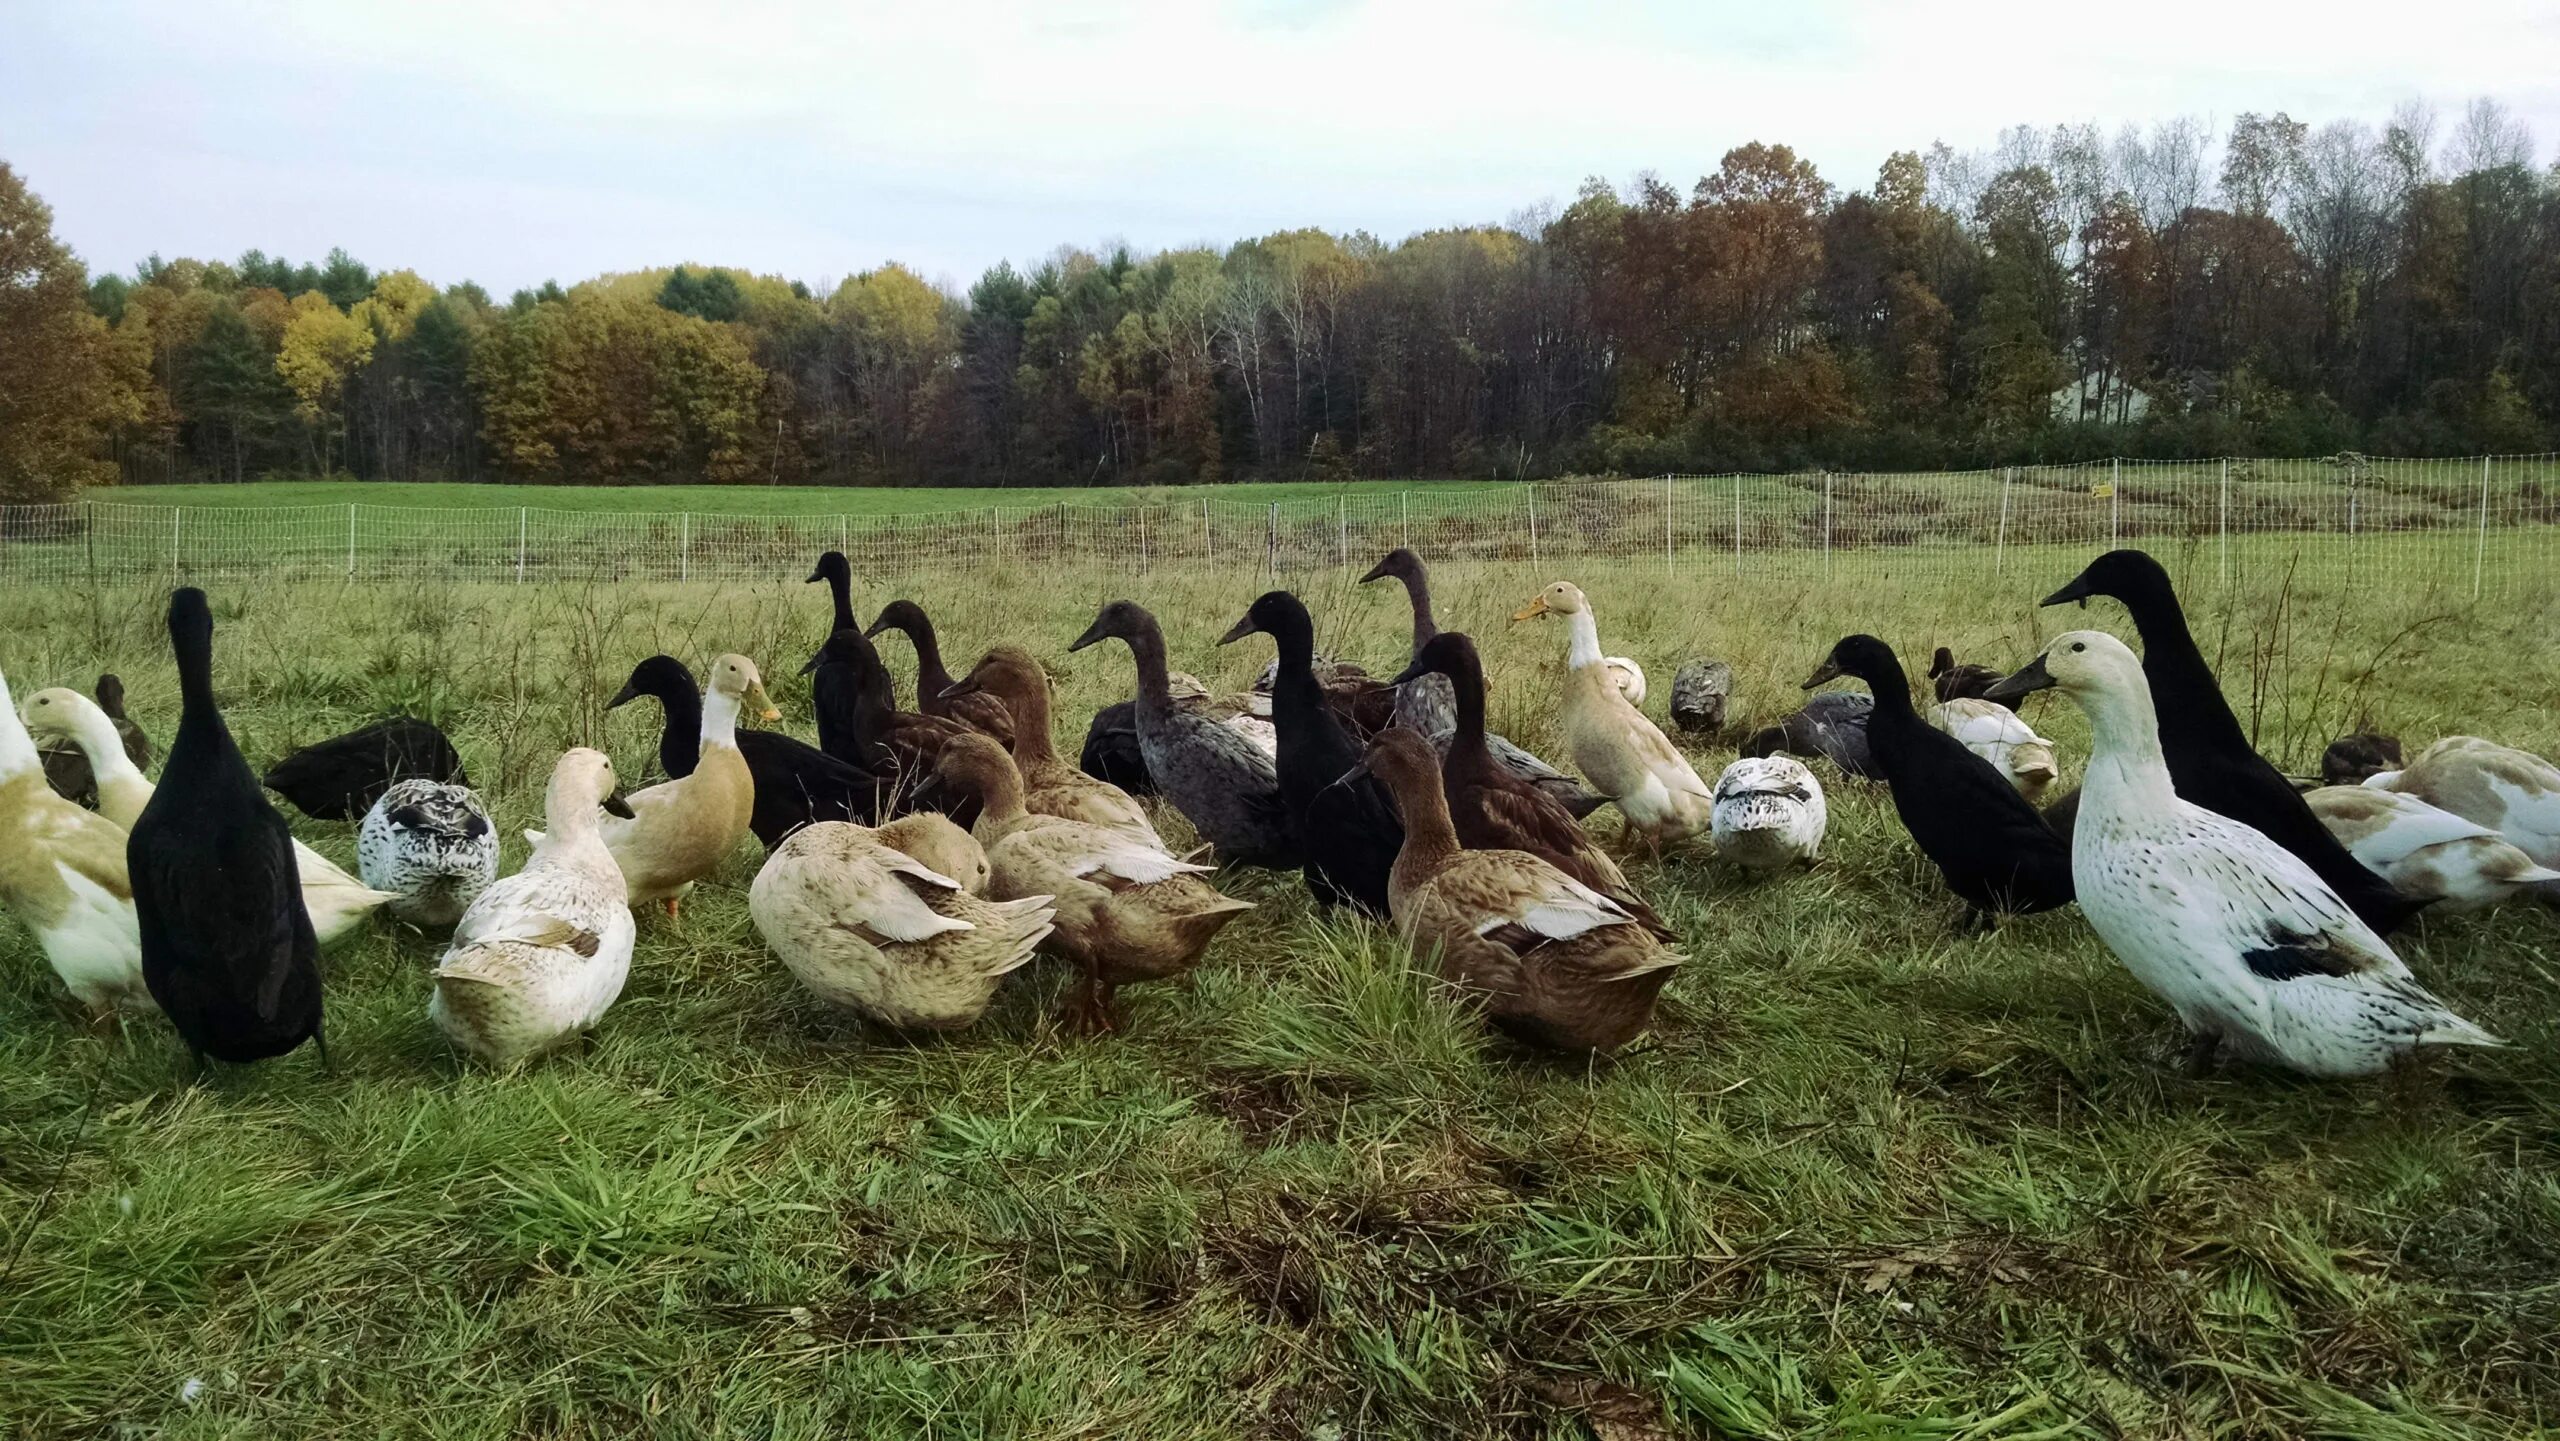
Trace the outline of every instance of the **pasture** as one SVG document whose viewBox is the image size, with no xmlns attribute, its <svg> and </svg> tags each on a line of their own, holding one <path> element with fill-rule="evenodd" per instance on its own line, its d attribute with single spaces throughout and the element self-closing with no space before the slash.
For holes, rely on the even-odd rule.
<svg viewBox="0 0 2560 1441">
<path fill-rule="evenodd" d="M 329 963 L 330 1071 L 307 1052 L 180 1090 L 181 1048 L 156 1022 L 115 1043 L 86 1033 L 22 928 L 0 929 L 0 1433 L 31 1436 L 1474 1437 L 2479 1437 L 2539 1434 L 2560 1416 L 2560 919 L 2529 907 L 2423 924 L 2399 947 L 2427 985 L 2517 1045 L 2363 1086 L 2178 1071 L 2174 1023 L 2066 910 L 1970 940 L 1880 792 L 1822 769 L 1833 821 L 1818 868 L 1759 884 L 1701 852 L 1628 864 L 1689 952 L 1652 1037 L 1607 1061 L 1571 1065 L 1486 1038 L 1379 928 L 1315 915 L 1296 876 L 1250 872 L 1221 882 L 1261 908 L 1226 930 L 1191 983 L 1126 990 L 1122 1034 L 1085 1041 L 1052 1023 L 1064 971 L 1035 964 L 974 1030 L 920 1041 L 875 1031 L 801 993 L 749 926 L 750 844 L 670 922 L 646 915 L 629 987 L 589 1047 L 501 1077 L 458 1064 L 423 1018 L 435 942 L 381 930 L 346 944 Z M 796 733 L 811 734 L 799 664 L 822 638 L 827 603 L 800 566 L 761 584 L 212 582 L 218 688 L 253 763 L 399 708 L 452 733 L 520 862 L 550 763 L 567 744 L 605 744 L 632 778 L 655 750 L 654 710 L 601 708 L 641 657 L 754 655 Z M 1648 668 L 1658 718 L 1683 657 L 1731 660 L 1740 723 L 1774 721 L 1833 639 L 1872 630 L 1918 671 L 1935 643 L 1998 666 L 2083 623 L 2130 634 L 2118 609 L 2034 610 L 2091 551 L 2011 548 L 2002 573 L 1868 557 L 1850 575 L 1472 562 L 1434 571 L 1441 620 L 1484 644 L 1494 727 L 1553 756 L 1562 634 L 1502 619 L 1557 573 L 1590 591 L 1607 648 Z M 2194 628 L 2261 747 L 2296 772 L 2351 725 L 2560 749 L 2560 594 L 2547 575 L 2472 604 L 2469 543 L 2374 576 L 2239 551 L 2235 586 L 2204 588 Z M 1267 640 L 1211 646 L 1267 581 L 1236 569 L 1057 567 L 858 576 L 858 610 L 910 595 L 934 613 L 954 668 L 997 639 L 1027 645 L 1056 669 L 1061 745 L 1132 684 L 1124 647 L 1064 652 L 1101 601 L 1127 593 L 1163 617 L 1176 666 L 1240 689 L 1271 657 Z M 0 662 L 17 694 L 120 672 L 137 718 L 165 743 L 177 713 L 158 588 L 10 586 L 0 602 Z M 1326 651 L 1392 671 L 1406 649 L 1403 596 L 1351 570 L 1300 580 Z M 2075 773 L 2087 727 L 2051 694 L 2027 707 Z M 296 821 L 300 836 L 349 863 L 353 828 Z M 1731 737 L 1692 746 L 1707 776 L 1733 756 Z M 2214 564 L 2188 546 L 2172 568 L 2194 582 Z"/>
</svg>

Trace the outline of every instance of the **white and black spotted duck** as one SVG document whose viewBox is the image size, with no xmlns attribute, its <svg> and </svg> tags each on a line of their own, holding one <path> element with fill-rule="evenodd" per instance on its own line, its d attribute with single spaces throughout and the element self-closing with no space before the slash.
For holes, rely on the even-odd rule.
<svg viewBox="0 0 2560 1441">
<path fill-rule="evenodd" d="M 495 877 L 499 859 L 498 834 L 484 806 L 468 786 L 414 779 L 395 782 L 367 811 L 358 834 L 358 870 L 366 886 L 393 894 L 382 909 L 393 918 L 423 929 L 439 930 L 452 926 Z"/>
<path fill-rule="evenodd" d="M 1276 869 L 1297 869 L 1301 846 L 1281 798 L 1274 757 L 1204 711 L 1175 703 L 1163 635 L 1155 616 L 1133 602 L 1118 599 L 1104 606 L 1094 622 L 1069 648 L 1077 651 L 1114 636 L 1127 642 L 1138 671 L 1137 730 L 1148 771 L 1160 791 L 1215 848 L 1220 861 Z"/>
<path fill-rule="evenodd" d="M 2171 1005 L 2194 1040 L 2189 1063 L 2202 1068 L 2222 1049 L 2322 1078 L 2370 1075 L 2424 1046 L 2504 1044 L 2430 995 L 2379 936 L 2308 864 L 2262 832 L 2180 798 L 2163 757 L 2152 698 L 2140 660 L 2111 635 L 2081 630 L 2057 636 L 2040 659 L 2000 684 L 2011 697 L 2057 685 L 2088 713 L 2094 739 L 2073 840 L 2072 867 L 2079 904 L 2097 933 L 2136 976 Z"/>
</svg>

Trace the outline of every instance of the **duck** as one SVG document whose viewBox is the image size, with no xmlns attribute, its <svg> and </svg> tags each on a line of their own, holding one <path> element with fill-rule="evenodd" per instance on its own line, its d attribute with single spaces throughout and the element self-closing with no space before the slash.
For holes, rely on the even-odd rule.
<svg viewBox="0 0 2560 1441">
<path fill-rule="evenodd" d="M 902 599 L 887 604 L 864 635 L 868 638 L 894 628 L 907 636 L 917 655 L 917 711 L 925 715 L 957 721 L 990 736 L 1003 746 L 1010 747 L 1014 739 L 1012 717 L 1000 701 L 978 693 L 944 698 L 954 682 L 944 665 L 933 623 L 919 604 Z"/>
<path fill-rule="evenodd" d="M 326 1064 L 322 982 L 312 918 L 305 906 L 290 832 L 233 741 L 213 693 L 212 675 L 213 618 L 203 590 L 187 586 L 173 591 L 166 616 L 183 698 L 181 715 L 156 791 L 128 833 L 126 853 L 145 984 L 188 1048 L 196 1073 L 207 1057 L 240 1065 L 283 1055 L 311 1041 Z"/>
<path fill-rule="evenodd" d="M 2324 750 L 2321 765 L 2322 782 L 2326 786 L 2358 786 L 2377 772 L 2403 768 L 2403 748 L 2397 737 L 2373 732 L 2356 732 L 2339 737 Z"/>
<path fill-rule="evenodd" d="M 1722 732 L 1734 682 L 1730 663 L 1715 658 L 1694 658 L 1682 664 L 1674 674 L 1670 713 L 1676 725 L 1685 732 L 1712 735 Z"/>
<path fill-rule="evenodd" d="M 1260 596 L 1218 643 L 1226 646 L 1258 632 L 1273 637 L 1278 654 L 1271 695 L 1276 737 L 1275 769 L 1281 799 L 1302 846 L 1304 879 L 1311 895 L 1325 908 L 1348 905 L 1380 920 L 1389 917 L 1387 878 L 1402 842 L 1402 824 L 1383 785 L 1367 773 L 1360 748 L 1327 703 L 1314 666 L 1314 624 L 1302 601 L 1291 592 L 1276 589 Z"/>
<path fill-rule="evenodd" d="M 637 930 L 627 899 L 628 883 L 603 835 L 604 818 L 633 819 L 633 807 L 619 796 L 612 760 L 599 751 L 584 747 L 567 750 L 555 765 L 545 796 L 545 827 L 523 869 L 486 887 L 465 909 L 435 970 L 428 1010 L 430 1021 L 456 1048 L 489 1065 L 509 1069 L 589 1033 L 625 988 Z"/>
<path fill-rule="evenodd" d="M 74 746 L 87 758 L 100 816 L 130 831 L 156 792 L 154 785 L 132 764 L 103 708 L 68 688 L 49 688 L 30 697 L 23 712 L 32 733 Z M 354 932 L 376 911 L 397 898 L 392 892 L 374 888 L 297 838 L 291 841 L 303 900 L 319 943 L 326 948 Z"/>
<path fill-rule="evenodd" d="M 886 815 L 895 816 L 918 809 L 959 810 L 963 824 L 975 817 L 934 778 L 934 761 L 943 743 L 972 729 L 960 721 L 897 709 L 894 684 L 871 642 L 854 629 L 836 631 L 802 670 L 812 678 L 812 697 L 821 751 L 849 765 L 883 778 L 887 786 Z"/>
<path fill-rule="evenodd" d="M 751 708 L 767 720 L 778 719 L 754 663 L 744 655 L 724 654 L 712 664 L 708 689 L 703 699 L 697 764 L 691 773 L 636 792 L 627 797 L 629 816 L 609 815 L 600 825 L 601 840 L 624 880 L 629 905 L 659 903 L 670 920 L 680 916 L 680 899 L 720 864 L 748 830 L 753 810 L 753 779 L 738 749 L 736 723 L 742 709 Z"/>
<path fill-rule="evenodd" d="M 1088 777 L 1110 785 L 1132 796 L 1158 794 L 1147 768 L 1137 736 L 1135 699 L 1104 706 L 1091 717 L 1080 751 L 1078 769 Z"/>
<path fill-rule="evenodd" d="M 1863 633 L 1843 638 L 1803 684 L 1808 690 L 1845 675 L 1866 682 L 1873 700 L 1867 732 L 1877 769 L 1890 788 L 1895 809 L 1907 832 L 1965 906 L 1963 929 L 1988 930 L 2000 916 L 2037 913 L 2072 903 L 2071 851 L 2004 775 L 1953 737 L 1926 724 L 1913 706 L 1909 681 L 1889 644 Z"/>
<path fill-rule="evenodd" d="M 882 823 L 868 832 L 878 843 L 907 855 L 957 882 L 969 895 L 984 896 L 991 870 L 983 848 L 972 834 L 940 812 L 917 812 Z"/>
<path fill-rule="evenodd" d="M 0 676 L 0 905 L 27 925 L 57 976 L 95 1023 L 105 1024 L 131 1012 L 147 1012 L 158 1008 L 145 979 L 140 932 L 127 869 L 126 834 L 122 827 L 58 794 L 50 784 L 38 744 L 10 699 L 6 678 Z M 115 757 L 131 767 L 119 747 Z"/>
<path fill-rule="evenodd" d="M 1868 731 L 1874 704 L 1869 696 L 1847 692 L 1826 692 L 1809 696 L 1801 708 L 1776 725 L 1752 733 L 1741 742 L 1738 753 L 1747 759 L 1783 754 L 1827 760 L 1845 775 L 1873 781 L 1885 778 L 1877 764 Z"/>
<path fill-rule="evenodd" d="M 829 586 L 833 609 L 832 622 L 828 633 L 860 628 L 851 604 L 850 594 L 852 578 L 849 560 L 841 551 L 829 550 L 819 556 L 805 583 L 825 583 Z"/>
<path fill-rule="evenodd" d="M 1986 698 L 1986 692 L 2005 676 L 2002 672 L 1976 664 L 1957 664 L 1950 647 L 1940 646 L 1935 648 L 1927 677 L 1939 702 L 1943 703 L 1966 699 L 1981 700 Z"/>
<path fill-rule="evenodd" d="M 1068 647 L 1075 652 L 1114 637 L 1129 645 L 1138 675 L 1137 727 L 1148 770 L 1163 795 L 1215 849 L 1222 862 L 1278 870 L 1298 869 L 1301 847 L 1279 792 L 1275 757 L 1206 714 L 1175 703 L 1171 694 L 1162 631 L 1154 616 L 1133 602 L 1118 599 L 1103 606 L 1093 623 Z"/>
<path fill-rule="evenodd" d="M 37 739 L 48 783 L 57 794 L 87 808 L 97 808 L 98 794 L 93 771 L 84 751 L 62 738 L 50 742 L 40 735 Z M 154 750 L 145 731 L 126 714 L 124 685 L 114 673 L 99 674 L 94 687 L 97 707 L 108 720 L 120 749 L 137 772 L 148 772 Z"/>
<path fill-rule="evenodd" d="M 1753 871 L 1769 872 L 1816 859 L 1827 829 L 1827 801 L 1819 782 L 1801 762 L 1787 755 L 1739 759 L 1727 766 L 1715 784 L 1712 832 L 1718 853 Z"/>
<path fill-rule="evenodd" d="M 749 829 L 769 853 L 796 828 L 825 821 L 873 823 L 882 817 L 895 786 L 894 776 L 876 775 L 838 759 L 794 737 L 772 730 L 750 729 L 735 731 L 736 746 L 754 784 L 755 796 Z M 669 780 L 690 777 L 698 763 L 702 722 L 701 696 L 693 674 L 681 660 L 661 653 L 638 663 L 606 708 L 615 709 L 643 697 L 657 699 L 662 709 L 662 729 L 657 755 L 659 767 Z"/>
<path fill-rule="evenodd" d="M 1594 614 L 1584 593 L 1569 581 L 1551 583 L 1513 616 L 1514 622 L 1550 615 L 1564 616 L 1569 636 L 1567 683 L 1563 718 L 1574 763 L 1595 788 L 1618 804 L 1634 835 L 1655 848 L 1711 831 L 1713 793 L 1688 760 L 1612 683 L 1600 648 Z"/>
<path fill-rule="evenodd" d="M 1387 722 L 1419 731 L 1445 756 L 1456 728 L 1454 697 L 1447 676 L 1427 669 L 1413 680 L 1389 686 L 1395 702 Z M 1499 734 L 1488 733 L 1484 739 L 1495 760 L 1515 775 L 1548 793 L 1580 821 L 1608 802 L 1608 798 Z M 1362 583 L 1391 578 L 1403 583 L 1413 613 L 1409 661 L 1416 658 L 1439 632 L 1434 616 L 1426 566 L 1412 550 L 1400 547 L 1387 553 L 1362 579 Z M 1363 738 L 1377 727 L 1353 733 Z"/>
<path fill-rule="evenodd" d="M 2431 902 L 2448 911 L 2473 911 L 2528 894 L 2560 905 L 2560 870 L 2541 866 L 2490 827 L 2440 809 L 2412 795 L 2365 785 L 2332 785 L 2306 792 L 2305 802 L 2351 853 L 2410 897 Z"/>
<path fill-rule="evenodd" d="M 1002 701 L 1015 721 L 1012 755 L 1027 812 L 1104 827 L 1160 851 L 1168 849 L 1144 809 L 1127 790 L 1086 770 L 1068 767 L 1058 755 L 1051 737 L 1051 694 L 1046 670 L 1026 650 L 1000 645 L 987 650 L 968 675 L 950 687 L 961 695 L 986 694 Z M 1130 703 L 1131 743 L 1134 747 L 1134 703 Z"/>
<path fill-rule="evenodd" d="M 1054 905 L 1053 930 L 1042 946 L 1076 965 L 1083 979 L 1063 1018 L 1071 1030 L 1092 1034 L 1116 1029 L 1112 1000 L 1118 987 L 1136 982 L 1172 978 L 1196 967 L 1216 934 L 1254 905 L 1223 895 L 1205 877 L 1211 867 L 1174 858 L 1115 829 L 1028 812 L 1023 806 L 1021 778 L 1009 756 L 990 739 L 973 733 L 944 748 L 938 767 L 948 782 L 978 798 L 981 813 L 972 833 L 984 844 L 990 868 L 988 895 L 998 901 L 1044 896 Z"/>
<path fill-rule="evenodd" d="M 1633 707 L 1641 708 L 1648 693 L 1646 677 L 1640 666 L 1630 658 L 1619 656 L 1603 657 L 1602 664 L 1618 693 Z"/>
<path fill-rule="evenodd" d="M 2226 1048 L 2243 1059 L 2272 1063 L 2318 1078 L 2372 1075 L 2419 1048 L 2452 1045 L 2494 1047 L 2504 1042 L 2449 1009 L 2419 984 L 2381 936 L 2300 856 L 2262 831 L 2182 798 L 2163 753 L 2147 664 L 2116 638 L 2093 630 L 2057 635 L 2038 659 L 2002 683 L 2013 696 L 2057 686 L 2089 716 L 2093 739 L 2071 853 L 2077 896 L 2091 927 L 2136 977 L 2171 1006 L 2190 1035 L 2189 1067 L 2202 1071 Z"/>
<path fill-rule="evenodd" d="M 2143 668 L 2160 718 L 2159 742 L 2179 795 L 2262 833 L 2304 861 L 2378 933 L 2389 934 L 2420 908 L 2348 853 L 2311 812 L 2292 783 L 2252 747 L 2192 637 L 2169 576 L 2157 560 L 2141 550 L 2118 549 L 2100 556 L 2073 580 L 2040 602 L 2045 607 L 2107 595 L 2124 603 L 2144 642 Z M 1985 697 L 2014 699 L 2021 692 L 2004 680 Z"/>
<path fill-rule="evenodd" d="M 358 833 L 358 871 L 364 885 L 391 895 L 382 908 L 388 916 L 423 930 L 444 930 L 455 925 L 473 901 L 495 879 L 499 862 L 499 837 L 483 802 L 466 786 L 423 780 L 404 780 L 389 787 L 366 814 Z"/>
<path fill-rule="evenodd" d="M 1614 901 L 1525 851 L 1461 848 L 1445 797 L 1438 759 L 1423 736 L 1403 728 L 1389 728 L 1367 743 L 1367 766 L 1387 785 L 1407 823 L 1391 879 L 1392 920 L 1416 954 L 1435 963 L 1439 975 L 1478 1004 L 1493 1027 L 1525 1043 L 1573 1053 L 1606 1052 L 1622 1046 L 1648 1028 L 1659 993 L 1683 960 L 1649 926 Z"/>
<path fill-rule="evenodd" d="M 1441 758 L 1445 802 L 1460 842 L 1471 849 L 1506 849 L 1530 853 L 1613 902 L 1670 940 L 1671 934 L 1605 851 L 1594 843 L 1571 813 L 1547 791 L 1522 779 L 1495 759 L 1484 726 L 1486 688 L 1480 655 L 1471 637 L 1461 631 L 1437 633 L 1397 681 L 1406 685 L 1427 674 L 1443 677 L 1453 697 L 1456 718 L 1451 739 Z"/>
<path fill-rule="evenodd" d="M 972 894 L 968 884 L 892 843 L 882 832 L 844 823 L 827 823 L 799 830 L 768 858 L 749 890 L 750 913 L 759 934 L 801 984 L 820 999 L 899 1030 L 952 1031 L 972 1025 L 984 1014 L 1004 977 L 1027 963 L 1051 932 L 1056 910 L 1046 894 L 999 901 Z M 923 812 L 904 821 L 932 821 L 968 841 L 945 817 Z"/>
<path fill-rule="evenodd" d="M 265 774 L 263 785 L 284 797 L 307 816 L 321 820 L 352 820 L 362 816 L 385 789 L 400 779 L 422 779 L 468 785 L 469 781 L 455 748 L 440 729 L 428 721 L 406 715 L 389 717 L 348 733 L 301 748 L 275 763 Z"/>
<path fill-rule="evenodd" d="M 2416 797 L 2432 805 L 2492 829 L 2541 866 L 2560 869 L 2560 767 L 2542 757 L 2474 736 L 2455 736 L 2437 740 L 2403 770 L 2376 772 L 2363 784 Z"/>
<path fill-rule="evenodd" d="M 1960 697 L 1933 705 L 1926 715 L 1930 725 L 1962 742 L 1966 748 L 1992 764 L 2032 804 L 2039 803 L 2057 780 L 2058 770 L 2052 743 L 2034 731 L 2011 708 L 1986 699 Z"/>
</svg>

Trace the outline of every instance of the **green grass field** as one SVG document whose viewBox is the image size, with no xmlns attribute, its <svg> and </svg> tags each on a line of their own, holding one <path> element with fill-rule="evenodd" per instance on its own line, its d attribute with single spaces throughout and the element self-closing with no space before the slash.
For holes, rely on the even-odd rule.
<svg viewBox="0 0 2560 1441">
<path fill-rule="evenodd" d="M 1204 495 L 1235 502 L 1301 501 L 1389 489 L 1446 495 L 1506 488 L 1504 483 L 1463 481 L 1327 482 L 1259 482 L 1170 489 L 1159 487 L 866 487 L 685 485 L 599 486 L 371 482 L 343 479 L 117 487 L 87 492 L 88 499 L 144 505 L 235 507 L 367 504 L 425 508 L 532 507 L 562 510 L 724 514 L 863 516 L 977 510 L 999 505 L 1011 511 L 1059 503 L 1105 505 L 1133 501 L 1167 501 Z"/>
<path fill-rule="evenodd" d="M 1829 774 L 1832 835 L 1816 870 L 1762 885 L 1701 854 L 1629 864 L 1691 954 L 1649 1039 L 1608 1061 L 1569 1064 L 1487 1040 L 1378 928 L 1315 917 L 1295 876 L 1246 874 L 1227 884 L 1262 907 L 1224 933 L 1193 982 L 1124 991 L 1125 1033 L 1087 1042 L 1051 1024 L 1064 974 L 1036 964 L 972 1031 L 919 1041 L 873 1031 L 801 993 L 748 924 L 751 844 L 670 923 L 646 916 L 629 987 L 588 1050 L 499 1077 L 457 1063 L 423 1017 L 435 942 L 380 932 L 330 961 L 331 1072 L 307 1053 L 179 1089 L 180 1047 L 157 1022 L 116 1043 L 88 1035 L 22 929 L 0 932 L 0 1435 L 177 1437 L 1594 1438 L 2524 1437 L 2560 1422 L 2560 922 L 2531 908 L 2426 924 L 2401 949 L 2429 986 L 2517 1044 L 2366 1086 L 2179 1072 L 2174 1023 L 2067 911 L 1969 941 L 1879 792 Z M 731 585 L 214 584 L 218 688 L 253 763 L 399 707 L 445 724 L 513 841 L 562 746 L 602 742 L 631 777 L 654 751 L 656 716 L 601 707 L 641 656 L 757 656 L 794 731 L 812 734 L 797 668 L 825 628 L 819 588 Z M 2434 568 L 2286 575 L 2246 554 L 2232 601 L 2195 621 L 2238 707 L 2290 768 L 2351 724 L 2560 749 L 2560 589 L 2547 578 L 2472 606 L 2466 548 Z M 1608 648 L 1648 667 L 1659 717 L 1680 658 L 1729 658 L 1743 723 L 1779 716 L 1831 641 L 1851 629 L 2009 665 L 2055 631 L 2122 615 L 2032 608 L 2086 553 L 2011 551 L 2003 575 L 1871 559 L 1838 574 L 1585 569 Z M 1261 585 L 1252 574 L 1056 567 L 1015 588 L 917 581 L 956 662 L 1001 638 L 1058 666 L 1062 743 L 1131 685 L 1124 648 L 1064 652 L 1100 601 L 1126 590 L 1164 615 L 1177 665 L 1234 688 L 1269 660 L 1266 641 L 1212 646 Z M 177 712 L 156 587 L 0 591 L 0 664 L 18 695 L 117 669 L 164 745 Z M 1501 622 L 1549 573 L 1491 563 L 1441 568 L 1440 617 L 1485 644 L 1497 728 L 1553 754 L 1562 635 Z M 1380 669 L 1403 655 L 1402 597 L 1330 573 L 1304 589 L 1326 647 Z M 2077 761 L 2087 727 L 2051 695 L 2028 712 Z M 298 822 L 300 835 L 352 865 L 353 827 Z M 1711 777 L 1731 743 L 1696 748 Z"/>
</svg>

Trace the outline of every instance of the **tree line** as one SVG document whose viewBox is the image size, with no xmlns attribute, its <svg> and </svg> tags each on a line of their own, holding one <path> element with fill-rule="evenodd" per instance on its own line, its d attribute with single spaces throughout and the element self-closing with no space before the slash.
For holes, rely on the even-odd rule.
<svg viewBox="0 0 2560 1441">
<path fill-rule="evenodd" d="M 958 296 L 893 263 L 819 291 L 797 281 L 693 264 L 492 295 L 331 254 L 324 262 L 159 260 L 92 280 L 50 236 L 42 205 L 0 164 L 0 317 L 29 316 L 22 362 L 77 421 L 0 417 L 0 486 L 22 495 L 79 482 L 236 479 L 281 473 L 582 483 L 1189 484 L 1245 476 L 1504 476 L 1790 467 L 1926 467 L 2132 454 L 2523 451 L 2550 447 L 2560 426 L 2560 167 L 2536 169 L 2531 135 L 2498 104 L 2481 100 L 2451 124 L 2411 107 L 2380 128 L 2247 112 L 2220 134 L 2187 119 L 2109 134 L 2089 125 L 2011 129 L 1990 152 L 1896 152 L 1864 190 L 1842 191 L 1784 145 L 1742 144 L 1685 191 L 1657 177 L 1587 182 L 1568 205 L 1396 241 L 1310 229 L 1158 254 L 1068 248 L 1027 269 L 999 263 Z"/>
</svg>

